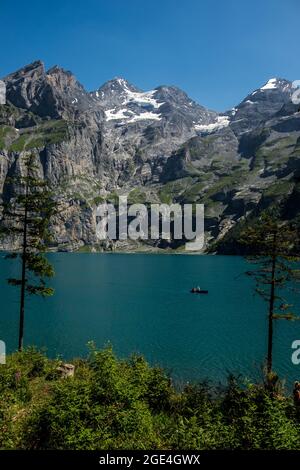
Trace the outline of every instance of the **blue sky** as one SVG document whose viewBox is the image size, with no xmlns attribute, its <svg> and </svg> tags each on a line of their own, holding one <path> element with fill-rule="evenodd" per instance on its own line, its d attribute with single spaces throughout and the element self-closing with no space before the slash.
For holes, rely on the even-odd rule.
<svg viewBox="0 0 300 470">
<path fill-rule="evenodd" d="M 47 68 L 56 64 L 72 71 L 88 90 L 94 90 L 104 82 L 116 76 L 122 76 L 143 89 L 151 89 L 161 84 L 175 85 L 185 90 L 193 99 L 206 106 L 221 111 L 232 107 L 253 90 L 272 77 L 276 76 L 293 80 L 300 79 L 299 32 L 300 0 L 150 0 L 60 0 L 0 0 L 0 15 L 2 44 L 1 48 L 0 77 L 37 59 L 43 60 Z"/>
</svg>

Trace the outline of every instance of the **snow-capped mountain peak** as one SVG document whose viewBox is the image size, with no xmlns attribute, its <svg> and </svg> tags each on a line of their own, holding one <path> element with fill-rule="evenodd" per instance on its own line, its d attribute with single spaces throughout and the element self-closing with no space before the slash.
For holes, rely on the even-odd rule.
<svg viewBox="0 0 300 470">
<path fill-rule="evenodd" d="M 95 92 L 92 93 L 93 98 L 97 101 L 100 106 L 104 108 L 106 117 L 106 121 L 125 121 L 129 123 L 139 120 L 160 120 L 161 116 L 157 111 L 164 103 L 164 102 L 155 98 L 156 90 L 143 91 L 132 85 L 126 80 L 120 77 L 118 77 L 108 82 L 107 82 Z"/>
<path fill-rule="evenodd" d="M 287 80 L 279 78 L 271 78 L 258 90 L 260 91 L 273 90 L 289 91 L 290 90 L 292 86 L 291 82 L 290 82 Z"/>
<path fill-rule="evenodd" d="M 262 87 L 261 86 L 260 90 L 266 90 L 273 89 L 277 87 L 277 78 L 273 78 L 269 79 L 267 83 Z"/>
</svg>

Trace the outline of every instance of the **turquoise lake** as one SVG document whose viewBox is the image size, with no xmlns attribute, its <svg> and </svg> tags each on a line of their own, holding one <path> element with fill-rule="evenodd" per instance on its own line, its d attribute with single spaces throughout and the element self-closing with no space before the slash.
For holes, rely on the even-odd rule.
<svg viewBox="0 0 300 470">
<path fill-rule="evenodd" d="M 34 298 L 28 299 L 25 322 L 25 343 L 45 347 L 49 356 L 62 355 L 65 359 L 87 355 L 87 342 L 93 339 L 100 348 L 110 342 L 119 356 L 124 358 L 133 352 L 142 353 L 151 364 L 157 364 L 166 368 L 178 382 L 208 379 L 222 382 L 230 372 L 243 374 L 250 378 L 257 378 L 261 373 L 261 366 L 266 354 L 267 305 L 253 291 L 253 280 L 243 274 L 250 266 L 242 257 L 226 256 L 158 255 L 152 254 L 100 254 L 56 253 L 48 255 L 55 268 L 56 276 L 51 282 L 56 291 L 53 297 L 45 300 Z M 19 269 L 18 261 L 5 260 L 3 253 L 0 258 L 0 339 L 5 341 L 9 352 L 16 350 L 18 327 L 18 290 L 6 284 L 5 279 L 16 275 Z M 274 350 L 274 368 L 289 382 L 300 378 L 300 367 L 292 364 L 291 360 L 293 340 L 300 339 L 300 322 L 281 321 L 275 323 Z M 288 301 L 295 304 L 294 311 L 300 314 L 300 300 L 296 293 L 288 291 L 286 295 Z M 192 295 L 189 291 L 195 284 L 209 290 L 209 295 Z"/>
</svg>

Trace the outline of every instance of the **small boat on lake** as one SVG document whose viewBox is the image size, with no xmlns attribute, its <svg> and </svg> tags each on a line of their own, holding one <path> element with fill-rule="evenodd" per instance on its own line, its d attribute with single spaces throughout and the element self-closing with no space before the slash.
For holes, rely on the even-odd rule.
<svg viewBox="0 0 300 470">
<path fill-rule="evenodd" d="M 196 287 L 192 288 L 190 292 L 192 293 L 203 294 L 208 294 L 208 290 L 204 290 L 199 287 L 194 288 Z"/>
</svg>

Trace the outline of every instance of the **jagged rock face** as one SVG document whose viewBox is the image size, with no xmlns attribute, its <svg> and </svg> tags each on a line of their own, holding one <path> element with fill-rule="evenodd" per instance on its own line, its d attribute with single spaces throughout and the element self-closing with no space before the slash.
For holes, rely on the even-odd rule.
<svg viewBox="0 0 300 470">
<path fill-rule="evenodd" d="M 215 175 L 221 175 L 225 172 L 231 171 L 231 168 L 239 164 L 240 158 L 238 151 L 239 143 L 237 138 L 229 126 L 221 129 L 216 133 L 202 136 L 198 136 L 191 139 L 169 158 L 165 165 L 161 178 L 164 182 L 173 180 L 184 176 L 188 176 L 191 172 L 195 174 L 209 172 L 213 169 Z"/>
<path fill-rule="evenodd" d="M 122 78 L 117 78 L 108 82 L 92 94 L 95 104 L 105 110 L 105 120 L 103 132 L 104 145 L 103 151 L 106 156 L 113 155 L 118 162 L 119 170 L 117 177 L 120 185 L 131 178 L 126 170 L 128 166 L 132 168 L 132 161 L 136 169 L 133 174 L 133 185 L 135 180 L 141 183 L 151 180 L 158 181 L 162 169 L 160 164 L 162 160 L 167 158 L 180 145 L 197 134 L 195 125 L 204 123 L 209 124 L 216 118 L 217 114 L 204 108 L 193 101 L 183 92 L 175 87 L 162 87 L 146 92 L 141 91 Z"/>
<path fill-rule="evenodd" d="M 7 99 L 17 107 L 29 109 L 35 104 L 36 97 L 38 96 L 41 88 L 44 84 L 45 73 L 44 66 L 39 60 L 7 76 L 4 80 L 7 87 Z"/>
<path fill-rule="evenodd" d="M 90 96 L 70 72 L 64 70 L 56 66 L 46 72 L 42 62 L 37 61 L 11 74 L 4 78 L 7 89 L 7 98 L 14 106 L 28 110 L 42 117 L 61 118 L 68 118 L 76 116 L 79 113 L 92 107 L 92 100 Z"/>
<path fill-rule="evenodd" d="M 75 249 L 86 244 L 91 246 L 97 244 L 95 209 L 100 200 L 114 201 L 117 194 L 128 194 L 131 202 L 156 202 L 204 203 L 208 244 L 217 240 L 227 246 L 226 238 L 244 218 L 286 198 L 286 215 L 291 218 L 297 217 L 291 208 L 298 196 L 297 187 L 300 174 L 300 120 L 299 105 L 292 104 L 291 97 L 294 90 L 290 81 L 279 79 L 272 79 L 259 89 L 250 94 L 232 110 L 222 114 L 207 109 L 191 100 L 182 90 L 171 86 L 161 86 L 145 92 L 121 78 L 111 80 L 93 92 L 87 92 L 71 73 L 56 66 L 46 71 L 42 62 L 37 61 L 4 78 L 7 102 L 0 106 L 0 218 L 2 213 L 1 201 L 10 199 L 9 177 L 20 171 L 19 158 L 25 152 L 33 152 L 39 156 L 41 177 L 48 179 L 63 197 L 64 210 L 52 226 L 58 249 Z M 17 247 L 19 241 L 7 239 L 4 248 Z"/>
<path fill-rule="evenodd" d="M 249 131 L 257 127 L 276 115 L 281 112 L 282 108 L 289 104 L 292 104 L 291 97 L 294 90 L 291 82 L 286 80 L 273 78 L 268 81 L 265 85 L 250 94 L 237 106 L 228 113 L 231 121 L 231 126 L 237 134 Z"/>
</svg>

